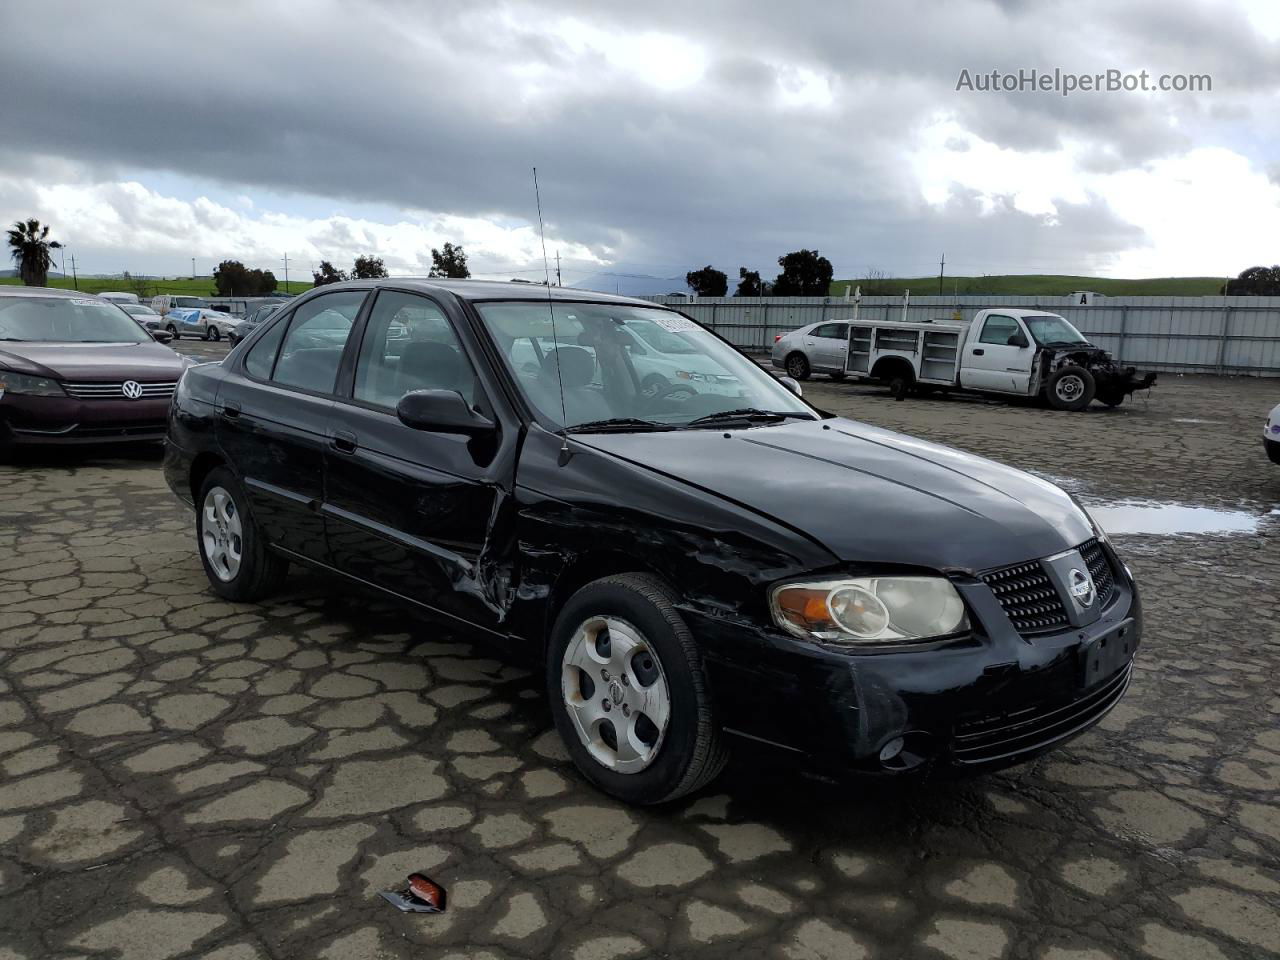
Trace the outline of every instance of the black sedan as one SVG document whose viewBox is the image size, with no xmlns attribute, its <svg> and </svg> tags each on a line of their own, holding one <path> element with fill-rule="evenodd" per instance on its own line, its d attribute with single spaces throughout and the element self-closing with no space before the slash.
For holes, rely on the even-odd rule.
<svg viewBox="0 0 1280 960">
<path fill-rule="evenodd" d="M 193 368 L 182 380 L 171 411 L 165 467 L 171 489 L 195 508 L 198 549 L 213 590 L 236 601 L 269 595 L 294 562 L 320 567 L 478 631 L 542 667 L 557 727 L 580 771 L 603 790 L 632 803 L 656 803 L 696 790 L 716 777 L 732 747 L 802 759 L 828 773 L 904 774 L 987 770 L 1031 758 L 1092 726 L 1124 696 L 1141 630 L 1140 603 L 1131 575 L 1085 512 L 1057 486 L 993 462 L 820 412 L 716 336 L 679 313 L 644 302 L 564 289 L 481 282 L 384 280 L 326 286 L 292 302 L 265 322 L 222 364 Z M 741 381 L 739 395 L 644 390 L 623 328 L 653 323 Z"/>
</svg>

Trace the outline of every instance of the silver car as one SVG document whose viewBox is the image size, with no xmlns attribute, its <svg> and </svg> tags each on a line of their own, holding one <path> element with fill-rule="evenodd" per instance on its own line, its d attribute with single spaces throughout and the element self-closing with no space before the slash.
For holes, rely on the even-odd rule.
<svg viewBox="0 0 1280 960">
<path fill-rule="evenodd" d="M 823 321 L 775 337 L 772 353 L 772 365 L 786 371 L 787 375 L 797 380 L 805 380 L 813 373 L 827 374 L 834 379 L 843 379 L 848 342 L 848 322 Z"/>
<path fill-rule="evenodd" d="M 176 339 L 186 336 L 193 336 L 207 340 L 220 340 L 222 336 L 238 330 L 242 320 L 232 315 L 208 308 L 172 308 L 164 315 L 165 327 Z"/>
</svg>

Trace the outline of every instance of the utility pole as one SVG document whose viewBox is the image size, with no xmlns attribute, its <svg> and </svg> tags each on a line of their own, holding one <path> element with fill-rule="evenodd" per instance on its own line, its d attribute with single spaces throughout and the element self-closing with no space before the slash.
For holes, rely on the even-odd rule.
<svg viewBox="0 0 1280 960">
<path fill-rule="evenodd" d="M 557 287 L 562 286 L 561 278 L 560 261 L 560 254 L 558 249 L 556 253 L 557 269 Z"/>
<path fill-rule="evenodd" d="M 941 256 L 940 264 L 939 283 L 939 296 L 943 296 L 943 281 L 945 265 L 945 252 Z"/>
<path fill-rule="evenodd" d="M 191 259 L 192 268 L 191 271 L 191 275 L 193 282 L 196 278 L 196 274 L 195 259 L 193 256 Z"/>
<path fill-rule="evenodd" d="M 71 262 L 73 277 L 73 283 L 74 287 L 78 292 L 78 279 L 76 273 L 76 265 L 75 256 L 71 255 Z"/>
<path fill-rule="evenodd" d="M 286 251 L 283 257 L 285 281 L 284 282 L 286 295 L 289 291 L 288 268 L 288 256 Z"/>
</svg>

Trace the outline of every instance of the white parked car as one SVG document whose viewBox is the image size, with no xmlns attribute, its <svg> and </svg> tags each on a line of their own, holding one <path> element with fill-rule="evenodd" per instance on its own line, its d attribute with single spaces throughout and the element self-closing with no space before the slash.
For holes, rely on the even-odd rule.
<svg viewBox="0 0 1280 960">
<path fill-rule="evenodd" d="M 171 308 L 165 315 L 165 328 L 177 339 L 187 335 L 215 341 L 238 330 L 242 319 L 208 308 Z"/>
<path fill-rule="evenodd" d="M 1269 457 L 1273 463 L 1280 464 L 1280 405 L 1277 405 L 1271 412 L 1264 428 L 1264 447 Z"/>
<path fill-rule="evenodd" d="M 127 292 L 103 292 L 96 295 L 100 298 L 119 305 L 132 304 L 139 304 L 140 300 L 136 294 Z"/>
</svg>

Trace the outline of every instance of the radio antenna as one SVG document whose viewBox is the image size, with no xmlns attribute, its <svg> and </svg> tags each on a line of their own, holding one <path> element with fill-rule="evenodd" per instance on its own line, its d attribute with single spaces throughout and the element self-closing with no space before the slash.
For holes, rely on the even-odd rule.
<svg viewBox="0 0 1280 960">
<path fill-rule="evenodd" d="M 555 326 L 554 307 L 549 278 L 549 264 L 546 251 L 545 238 L 536 166 L 532 168 L 542 253 L 544 264 L 544 273 L 551 324 L 553 342 L 555 343 L 555 360 L 562 412 L 562 429 L 567 427 L 567 413 L 559 353 L 560 347 Z M 567 433 L 565 434 L 562 455 L 568 455 Z"/>
</svg>

